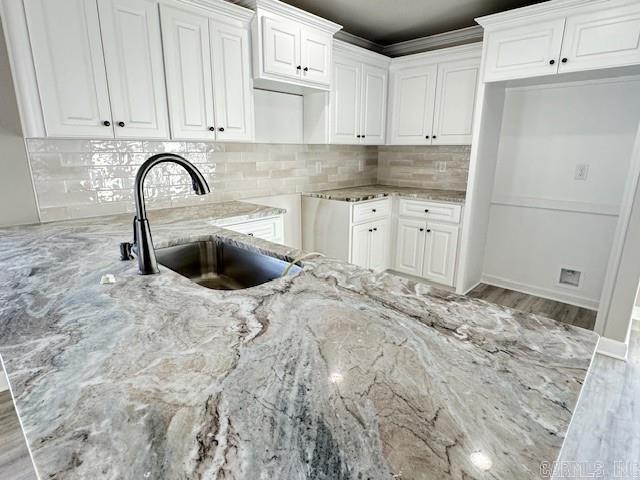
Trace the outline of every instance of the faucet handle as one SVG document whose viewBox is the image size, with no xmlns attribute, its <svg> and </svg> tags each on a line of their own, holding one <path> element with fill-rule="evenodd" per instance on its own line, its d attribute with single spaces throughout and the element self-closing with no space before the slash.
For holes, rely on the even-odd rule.
<svg viewBox="0 0 640 480">
<path fill-rule="evenodd" d="M 129 242 L 124 242 L 120 243 L 120 260 L 123 261 L 133 260 L 134 258 L 132 254 L 132 249 L 133 245 Z"/>
</svg>

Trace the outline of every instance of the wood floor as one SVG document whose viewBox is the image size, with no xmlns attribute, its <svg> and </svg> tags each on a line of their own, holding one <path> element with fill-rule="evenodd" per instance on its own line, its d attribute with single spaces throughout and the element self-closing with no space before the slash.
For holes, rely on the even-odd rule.
<svg viewBox="0 0 640 480">
<path fill-rule="evenodd" d="M 0 480 L 35 480 L 37 479 L 15 409 L 13 403 L 10 392 L 7 390 L 0 393 Z M 3 374 L 1 367 L 0 368 L 0 374 Z"/>
<path fill-rule="evenodd" d="M 502 288 L 484 284 L 481 284 L 468 293 L 469 296 L 504 306 L 531 313 L 539 314 L 555 320 L 584 328 L 590 330 L 594 329 L 597 311 L 592 310 L 534 296 Z"/>
</svg>

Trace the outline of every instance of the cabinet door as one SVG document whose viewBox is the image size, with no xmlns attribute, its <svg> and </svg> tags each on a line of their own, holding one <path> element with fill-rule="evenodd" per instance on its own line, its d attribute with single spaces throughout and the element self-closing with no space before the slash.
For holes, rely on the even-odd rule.
<svg viewBox="0 0 640 480">
<path fill-rule="evenodd" d="M 310 82 L 315 84 L 328 86 L 331 82 L 331 56 L 332 36 L 304 27 L 301 30 L 301 59 L 300 64 L 302 67 L 301 78 L 306 82 Z"/>
<path fill-rule="evenodd" d="M 387 80 L 387 70 L 369 65 L 363 63 L 362 72 L 362 90 L 361 127 L 362 143 L 374 145 L 381 145 L 385 144 Z"/>
<path fill-rule="evenodd" d="M 359 63 L 346 59 L 337 59 L 334 63 L 334 78 L 333 87 L 330 93 L 331 117 L 331 143 L 352 144 L 360 143 L 359 132 L 361 89 L 361 69 Z"/>
<path fill-rule="evenodd" d="M 562 58 L 559 68 L 559 72 L 566 72 L 627 65 L 640 63 L 640 4 L 636 3 L 618 8 L 604 8 L 597 12 L 572 16 L 567 19 L 562 49 Z"/>
<path fill-rule="evenodd" d="M 398 222 L 396 246 L 395 270 L 415 276 L 421 276 L 423 260 L 425 240 L 425 228 L 426 222 L 417 220 L 399 218 Z"/>
<path fill-rule="evenodd" d="M 249 44 L 249 35 L 246 29 L 210 21 L 212 60 L 214 79 L 215 113 L 217 125 L 217 139 L 223 141 L 251 141 L 253 137 L 253 106 L 252 83 L 250 73 Z"/>
<path fill-rule="evenodd" d="M 389 220 L 372 223 L 372 228 L 369 258 L 369 268 L 379 271 L 386 270 L 388 267 L 389 237 L 390 231 L 389 224 Z"/>
<path fill-rule="evenodd" d="M 557 72 L 565 20 L 558 19 L 502 30 L 490 31 L 486 39 L 485 67 L 484 80 L 486 82 L 553 74 Z"/>
<path fill-rule="evenodd" d="M 301 66 L 300 51 L 300 28 L 292 22 L 280 21 L 267 17 L 263 17 L 263 69 L 265 73 L 296 80 L 301 78 L 301 70 L 297 66 Z"/>
<path fill-rule="evenodd" d="M 400 70 L 392 73 L 392 83 L 393 93 L 390 144 L 401 144 L 422 145 L 431 143 L 430 137 L 432 129 L 433 113 L 435 99 L 437 66 L 433 65 L 425 67 Z"/>
<path fill-rule="evenodd" d="M 150 0 L 98 0 L 100 20 L 114 128 L 116 138 L 142 137 L 147 138 L 169 138 L 169 133 L 166 94 L 159 16 L 157 2 Z"/>
<path fill-rule="evenodd" d="M 207 17 L 187 12 L 163 5 L 161 9 L 163 40 L 166 69 L 167 86 L 172 135 L 174 139 L 197 140 L 215 140 L 213 90 L 209 33 L 209 21 Z"/>
<path fill-rule="evenodd" d="M 443 63 L 438 65 L 438 71 L 432 144 L 447 144 L 451 145 L 462 144 L 469 145 L 471 142 L 473 119 L 475 107 L 480 63 L 480 59 Z"/>
<path fill-rule="evenodd" d="M 99 18 L 96 2 L 89 0 L 23 0 L 25 8 L 47 135 L 52 136 L 109 138 L 113 137 L 112 121 L 100 32 Z"/>
<path fill-rule="evenodd" d="M 422 276 L 425 278 L 444 285 L 453 286 L 458 242 L 458 236 L 459 228 L 456 226 L 434 223 L 428 223 L 427 228 L 426 243 L 424 257 L 423 271 Z"/>
<path fill-rule="evenodd" d="M 364 268 L 369 268 L 369 263 L 371 243 L 372 229 L 373 228 L 371 224 L 362 224 L 352 227 L 352 233 L 350 263 L 360 266 Z"/>
</svg>

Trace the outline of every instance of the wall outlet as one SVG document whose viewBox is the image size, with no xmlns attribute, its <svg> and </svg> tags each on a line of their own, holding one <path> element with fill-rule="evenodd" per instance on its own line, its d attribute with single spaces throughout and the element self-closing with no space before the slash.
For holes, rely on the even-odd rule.
<svg viewBox="0 0 640 480">
<path fill-rule="evenodd" d="M 580 287 L 581 282 L 581 278 L 582 272 L 573 269 L 565 268 L 561 268 L 559 280 L 559 285 L 565 285 L 573 287 Z"/>
<path fill-rule="evenodd" d="M 447 169 L 447 162 L 445 161 L 437 161 L 436 163 L 435 161 L 436 171 L 439 173 L 445 173 Z"/>
<path fill-rule="evenodd" d="M 583 181 L 588 179 L 589 165 L 587 164 L 578 164 L 576 165 L 575 174 L 575 180 Z"/>
</svg>

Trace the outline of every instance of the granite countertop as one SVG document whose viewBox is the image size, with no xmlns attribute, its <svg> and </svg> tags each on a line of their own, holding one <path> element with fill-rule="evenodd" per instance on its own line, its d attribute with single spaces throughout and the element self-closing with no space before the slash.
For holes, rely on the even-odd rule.
<svg viewBox="0 0 640 480">
<path fill-rule="evenodd" d="M 209 291 L 166 269 L 158 275 L 138 276 L 136 262 L 118 261 L 118 243 L 131 237 L 131 218 L 120 216 L 0 229 L 0 350 L 40 478 L 89 479 L 333 479 L 539 479 L 539 463 L 557 458 L 598 340 L 593 332 L 439 290 L 389 274 L 372 272 L 331 258 L 306 259 L 301 273 L 245 290 Z M 151 226 L 157 247 L 216 237 L 286 259 L 301 252 L 211 225 L 218 209 L 229 222 L 236 204 L 192 210 L 200 219 L 177 220 L 185 211 L 158 213 Z M 470 459 L 479 453 L 492 464 L 486 472 L 479 469 Z M 116 274 L 115 285 L 99 285 L 102 274 Z M 253 205 L 253 215 L 265 215 L 267 210 Z"/>
<path fill-rule="evenodd" d="M 412 188 L 408 187 L 400 187 L 381 185 L 369 185 L 367 186 L 352 187 L 337 189 L 312 192 L 304 192 L 303 195 L 308 196 L 340 201 L 355 202 L 390 196 L 398 196 L 404 198 L 410 198 L 451 203 L 458 203 L 462 204 L 465 202 L 466 192 L 453 190 Z"/>
</svg>

